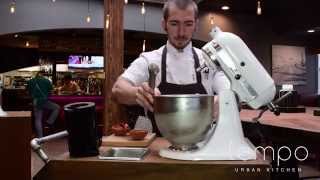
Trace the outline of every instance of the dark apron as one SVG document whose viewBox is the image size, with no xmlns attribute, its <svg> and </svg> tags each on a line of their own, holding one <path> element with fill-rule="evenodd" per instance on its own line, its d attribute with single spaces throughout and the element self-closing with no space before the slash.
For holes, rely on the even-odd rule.
<svg viewBox="0 0 320 180">
<path fill-rule="evenodd" d="M 162 95 L 163 94 L 207 94 L 206 90 L 205 89 L 202 84 L 201 76 L 201 72 L 197 72 L 196 69 L 200 66 L 199 63 L 199 59 L 194 49 L 192 47 L 192 51 L 195 63 L 194 62 L 194 66 L 196 73 L 197 82 L 193 84 L 181 85 L 169 83 L 167 81 L 166 70 L 167 50 L 166 46 L 165 46 L 162 53 L 161 68 L 161 81 L 158 87 Z M 154 118 L 154 114 L 148 111 L 148 115 L 152 123 L 153 129 L 153 131 L 158 135 L 156 136 L 161 136 L 161 134 L 157 126 Z"/>
</svg>

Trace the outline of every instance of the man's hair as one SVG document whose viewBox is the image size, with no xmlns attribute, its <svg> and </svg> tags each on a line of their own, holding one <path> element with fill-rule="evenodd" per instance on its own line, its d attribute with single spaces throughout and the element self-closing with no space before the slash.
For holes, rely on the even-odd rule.
<svg viewBox="0 0 320 180">
<path fill-rule="evenodd" d="M 163 10 L 163 17 L 166 22 L 169 16 L 169 12 L 170 6 L 175 5 L 179 8 L 179 9 L 184 10 L 190 5 L 192 5 L 192 6 L 194 10 L 194 15 L 196 20 L 198 17 L 198 8 L 196 3 L 192 0 L 167 0 L 164 5 Z"/>
</svg>

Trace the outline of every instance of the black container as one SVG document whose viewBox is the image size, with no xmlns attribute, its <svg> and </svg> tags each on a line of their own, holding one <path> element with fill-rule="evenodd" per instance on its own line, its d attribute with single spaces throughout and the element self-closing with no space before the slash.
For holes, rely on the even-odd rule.
<svg viewBox="0 0 320 180">
<path fill-rule="evenodd" d="M 68 144 L 70 156 L 75 157 L 95 156 L 99 154 L 98 148 L 99 140 L 97 134 L 96 120 L 95 103 L 91 102 L 79 102 L 75 103 L 68 104 L 64 106 L 64 111 L 67 128 L 69 134 L 68 139 Z"/>
</svg>

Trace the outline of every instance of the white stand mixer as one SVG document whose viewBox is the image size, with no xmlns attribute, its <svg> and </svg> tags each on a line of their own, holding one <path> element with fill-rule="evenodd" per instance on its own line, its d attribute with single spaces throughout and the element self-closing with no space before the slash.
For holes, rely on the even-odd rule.
<svg viewBox="0 0 320 180">
<path fill-rule="evenodd" d="M 250 106 L 255 109 L 265 105 L 271 108 L 275 107 L 270 103 L 273 99 L 275 94 L 275 87 L 274 82 L 267 72 L 242 40 L 237 36 L 231 33 L 223 32 L 217 27 L 214 27 L 210 34 L 213 39 L 202 48 L 204 57 L 206 61 L 206 66 L 213 69 L 220 68 L 227 76 L 231 83 L 231 89 L 219 93 L 219 117 L 215 129 L 208 133 L 204 141 L 197 144 L 200 149 L 187 151 L 180 151 L 169 149 L 163 149 L 159 151 L 160 156 L 173 159 L 186 160 L 251 160 L 256 159 L 256 153 L 255 148 L 247 142 L 243 134 L 235 93 L 237 94 L 241 102 L 245 102 Z"/>
</svg>

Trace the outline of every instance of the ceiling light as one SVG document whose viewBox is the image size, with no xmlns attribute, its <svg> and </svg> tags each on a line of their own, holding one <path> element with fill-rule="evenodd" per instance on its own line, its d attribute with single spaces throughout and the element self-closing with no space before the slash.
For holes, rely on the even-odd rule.
<svg viewBox="0 0 320 180">
<path fill-rule="evenodd" d="M 141 14 L 144 15 L 146 11 L 145 6 L 143 1 L 142 3 Z"/>
<path fill-rule="evenodd" d="M 257 15 L 261 15 L 262 13 L 261 4 L 259 0 L 257 3 Z"/>
<path fill-rule="evenodd" d="M 87 3 L 87 12 L 88 14 L 86 18 L 86 22 L 89 23 L 91 22 L 90 9 L 90 0 L 88 0 Z"/>
<path fill-rule="evenodd" d="M 316 31 L 314 29 L 310 29 L 306 31 L 309 33 L 314 33 Z"/>
<path fill-rule="evenodd" d="M 214 18 L 213 14 L 210 18 L 210 24 L 213 25 L 214 25 Z"/>
<path fill-rule="evenodd" d="M 128 0 L 124 0 L 124 3 L 127 4 L 128 4 Z"/>
<path fill-rule="evenodd" d="M 231 8 L 228 6 L 222 6 L 221 9 L 224 10 L 229 10 Z"/>
<path fill-rule="evenodd" d="M 29 41 L 26 41 L 25 46 L 28 47 L 30 46 Z"/>
<path fill-rule="evenodd" d="M 52 0 L 52 2 L 56 2 L 56 0 Z"/>
<path fill-rule="evenodd" d="M 15 13 L 16 9 L 16 2 L 14 1 L 12 1 L 10 7 L 10 13 L 13 14 Z"/>
</svg>

